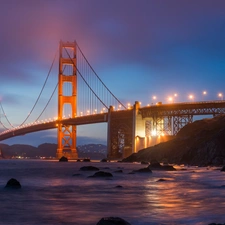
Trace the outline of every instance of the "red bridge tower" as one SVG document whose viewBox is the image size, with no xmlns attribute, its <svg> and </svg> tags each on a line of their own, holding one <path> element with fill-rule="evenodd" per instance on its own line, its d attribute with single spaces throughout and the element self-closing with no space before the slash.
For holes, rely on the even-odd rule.
<svg viewBox="0 0 225 225">
<path fill-rule="evenodd" d="M 61 122 L 63 118 L 64 114 L 65 105 L 69 105 L 71 110 L 70 114 L 72 118 L 76 117 L 77 103 L 77 75 L 76 62 L 77 64 L 76 55 L 76 42 L 64 42 L 60 41 L 59 50 L 59 59 L 58 92 L 58 122 L 59 120 L 58 127 L 58 147 L 56 157 L 60 159 L 63 155 L 69 159 L 77 159 L 78 157 L 76 146 L 76 125 L 66 125 Z M 67 88 L 69 84 L 70 88 L 70 94 L 66 93 L 64 89 L 66 86 Z M 67 69 L 65 73 L 65 65 Z"/>
</svg>

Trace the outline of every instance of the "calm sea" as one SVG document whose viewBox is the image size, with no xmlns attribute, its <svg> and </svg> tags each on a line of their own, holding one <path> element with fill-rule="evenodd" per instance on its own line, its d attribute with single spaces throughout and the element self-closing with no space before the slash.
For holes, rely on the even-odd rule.
<svg viewBox="0 0 225 225">
<path fill-rule="evenodd" d="M 56 225 L 59 224 L 94 225 L 103 217 L 113 216 L 120 217 L 124 219 L 133 225 L 159 225 L 157 224 L 177 225 L 185 224 L 206 225 L 213 222 L 218 223 L 225 223 L 225 172 L 220 172 L 219 168 L 177 167 L 177 171 L 155 171 L 151 174 L 129 174 L 135 169 L 146 167 L 146 165 L 131 163 L 122 163 L 78 162 L 72 161 L 68 162 L 64 162 L 41 160 L 0 160 L 0 224 L 16 224 L 20 225 L 25 224 L 33 225 L 46 224 Z M 100 170 L 113 173 L 113 179 L 87 178 L 95 173 L 91 171 L 78 171 L 83 166 L 89 165 L 97 166 Z M 7 182 L 11 178 L 15 178 L 21 183 L 22 188 L 18 190 L 8 190 L 4 188 Z M 157 181 L 163 177 L 165 181 Z M 121 169 L 122 173 L 114 172 Z M 122 187 L 115 187 L 120 184 Z"/>
</svg>

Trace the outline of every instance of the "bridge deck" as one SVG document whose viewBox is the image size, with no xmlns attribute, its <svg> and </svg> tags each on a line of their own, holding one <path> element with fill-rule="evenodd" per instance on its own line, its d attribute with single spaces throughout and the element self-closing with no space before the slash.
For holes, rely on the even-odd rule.
<svg viewBox="0 0 225 225">
<path fill-rule="evenodd" d="M 225 114 L 225 101 L 209 101 L 205 102 L 192 102 L 178 103 L 162 104 L 151 106 L 140 108 L 139 110 L 142 115 L 143 118 L 147 117 L 158 116 L 176 116 L 203 115 L 210 115 Z"/>
<path fill-rule="evenodd" d="M 225 101 L 208 101 L 206 102 L 196 102 L 178 103 L 162 104 L 150 106 L 139 108 L 139 113 L 141 113 L 142 118 L 153 117 L 181 116 L 206 115 L 212 115 L 225 114 Z M 10 130 L 5 131 L 0 134 L 0 141 L 16 136 L 23 135 L 33 132 L 44 130 L 57 128 L 57 124 L 61 121 L 50 121 L 52 122 L 47 122 L 40 124 L 34 124 L 29 126 L 25 126 L 14 128 Z M 81 125 L 108 122 L 108 113 L 100 113 L 102 114 L 97 114 L 66 119 L 64 119 L 60 122 L 66 125 Z M 127 109 L 129 110 L 114 111 L 112 115 L 114 117 L 118 117 L 122 120 L 127 118 L 128 115 L 132 114 L 132 109 Z"/>
<path fill-rule="evenodd" d="M 40 124 L 35 124 L 28 126 L 15 128 L 7 131 L 0 134 L 0 141 L 16 136 L 25 135 L 25 134 L 35 132 L 44 130 L 57 128 L 57 124 L 61 121 L 50 121 L 52 122 L 47 122 Z M 81 125 L 106 122 L 108 121 L 107 113 L 103 113 L 101 114 L 97 114 L 79 117 L 73 118 L 65 119 L 60 122 L 64 124 L 65 125 Z"/>
</svg>

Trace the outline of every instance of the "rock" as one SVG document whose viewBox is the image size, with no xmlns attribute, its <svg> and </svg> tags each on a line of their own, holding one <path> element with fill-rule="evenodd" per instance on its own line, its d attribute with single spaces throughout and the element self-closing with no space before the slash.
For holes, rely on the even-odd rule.
<svg viewBox="0 0 225 225">
<path fill-rule="evenodd" d="M 101 169 L 111 169 L 108 167 L 104 167 Z"/>
<path fill-rule="evenodd" d="M 6 188 L 20 189 L 21 187 L 21 186 L 20 182 L 13 178 L 11 178 L 7 183 L 5 187 Z"/>
<path fill-rule="evenodd" d="M 150 161 L 150 165 L 156 167 L 160 167 L 162 165 L 155 159 Z"/>
<path fill-rule="evenodd" d="M 154 170 L 161 170 L 170 171 L 174 171 L 176 170 L 173 166 L 167 165 L 163 165 L 163 166 L 156 160 L 152 160 L 154 161 L 151 161 L 150 165 L 148 167 L 149 169 Z"/>
<path fill-rule="evenodd" d="M 117 217 L 104 217 L 106 218 L 102 218 L 96 225 L 132 225 L 123 219 L 118 217 Z"/>
<path fill-rule="evenodd" d="M 83 162 L 89 162 L 92 161 L 88 158 L 85 158 L 84 157 Z"/>
<path fill-rule="evenodd" d="M 100 161 L 103 162 L 108 162 L 108 159 L 104 158 Z"/>
<path fill-rule="evenodd" d="M 121 170 L 117 170 L 113 172 L 117 173 L 123 173 L 123 170 L 119 169 Z"/>
<path fill-rule="evenodd" d="M 102 171 L 99 171 L 97 172 L 93 175 L 88 177 L 105 177 L 103 178 L 108 177 L 113 177 L 113 175 L 111 173 Z"/>
<path fill-rule="evenodd" d="M 64 156 L 62 156 L 59 160 L 59 162 L 68 162 L 68 158 L 67 158 Z"/>
<path fill-rule="evenodd" d="M 99 168 L 92 166 L 84 166 L 79 169 L 82 171 L 99 171 Z"/>
<path fill-rule="evenodd" d="M 158 182 L 162 182 L 167 180 L 165 179 L 161 178 L 156 181 Z"/>
<path fill-rule="evenodd" d="M 151 168 L 150 170 L 147 166 L 147 168 L 143 168 L 136 170 L 132 171 L 134 172 L 143 173 L 152 173 Z"/>
<path fill-rule="evenodd" d="M 173 166 L 169 165 L 168 165 L 161 166 L 161 169 L 167 171 L 176 171 L 176 170 Z"/>
<path fill-rule="evenodd" d="M 220 224 L 222 223 L 211 223 L 207 225 L 225 225 L 225 223 Z"/>
<path fill-rule="evenodd" d="M 76 173 L 78 174 L 74 174 L 71 176 L 80 176 L 82 174 Z"/>
<path fill-rule="evenodd" d="M 224 136 L 225 130 L 225 115 L 219 115 L 212 118 L 197 120 L 184 126 L 177 134 L 174 138 L 166 142 L 163 142 L 154 146 L 149 147 L 132 154 L 123 160 L 125 162 L 132 162 L 151 161 L 152 159 L 156 159 L 160 162 L 162 162 L 166 159 L 169 164 L 175 164 L 179 165 L 183 164 L 193 166 L 221 166 L 225 165 L 225 140 Z"/>
<path fill-rule="evenodd" d="M 223 166 L 220 171 L 224 171 L 223 172 L 225 171 L 225 166 Z"/>
</svg>

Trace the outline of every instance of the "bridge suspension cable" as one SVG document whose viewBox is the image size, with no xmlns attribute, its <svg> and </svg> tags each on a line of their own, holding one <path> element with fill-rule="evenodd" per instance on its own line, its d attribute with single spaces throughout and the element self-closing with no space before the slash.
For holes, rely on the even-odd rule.
<svg viewBox="0 0 225 225">
<path fill-rule="evenodd" d="M 22 126 L 28 119 L 36 106 L 38 102 L 45 87 L 50 74 L 56 58 L 58 51 L 58 49 L 56 52 L 53 60 L 48 73 L 44 83 L 38 97 L 37 98 L 30 112 L 23 122 L 19 125 Z M 44 108 L 43 112 L 44 111 L 45 109 L 47 106 Z M 41 116 L 42 114 L 43 113 L 42 111 Z M 38 119 L 40 117 L 39 115 Z"/>
<path fill-rule="evenodd" d="M 40 114 L 35 121 L 36 122 L 37 122 L 44 112 L 52 99 L 53 96 L 58 86 L 58 83 L 57 83 L 48 101 Z"/>
<path fill-rule="evenodd" d="M 117 102 L 122 106 L 123 106 L 124 109 L 127 109 L 127 107 L 113 94 L 105 84 L 100 78 L 93 68 L 90 64 L 86 57 L 85 56 L 81 49 L 77 43 L 76 41 L 76 45 L 81 54 L 90 68 L 100 82 L 104 87 Z"/>
<path fill-rule="evenodd" d="M 0 119 L 0 123 L 7 131 L 8 129 L 1 121 Z"/>
<path fill-rule="evenodd" d="M 68 55 L 71 61 L 72 62 L 73 62 L 74 66 L 75 66 L 77 71 L 85 83 L 91 91 L 100 102 L 107 108 L 109 107 L 99 98 L 99 97 L 94 91 L 92 88 L 85 79 L 83 75 L 81 73 L 77 67 L 74 63 L 73 61 L 66 48 L 64 48 Z"/>
<path fill-rule="evenodd" d="M 6 119 L 9 125 L 10 125 L 13 129 L 14 127 L 10 121 L 9 120 L 5 113 L 4 109 L 1 102 L 0 101 L 0 106 L 4 116 Z M 10 129 L 8 128 L 7 128 L 1 121 L 2 126 L 6 129 Z"/>
<path fill-rule="evenodd" d="M 46 109 L 53 97 L 57 89 L 59 83 L 57 81 L 57 83 L 50 97 L 45 106 L 41 112 L 40 114 L 35 121 L 36 123 L 38 121 Z M 63 73 L 66 68 L 66 65 L 63 69 Z"/>
<path fill-rule="evenodd" d="M 111 106 L 116 110 L 126 109 L 126 107 L 109 89 L 100 78 L 91 66 L 87 59 L 84 55 L 80 48 L 76 43 L 77 48 L 76 49 L 76 55 L 74 56 L 69 47 L 64 47 L 64 56 L 70 60 L 72 65 L 76 68 L 77 76 L 77 116 L 79 116 L 99 113 L 103 112 Z M 71 96 L 72 92 L 71 85 L 69 82 L 65 82 L 63 88 L 63 92 L 64 96 Z M 64 75 L 68 75 L 72 74 L 71 68 L 72 69 L 71 65 L 65 65 L 66 70 Z M 68 111 L 72 111 L 69 109 L 70 105 L 66 103 L 64 107 L 64 112 L 66 112 L 68 106 Z M 76 64 L 75 62 L 73 57 L 76 57 Z M 70 93 L 65 93 L 67 91 Z"/>
</svg>

